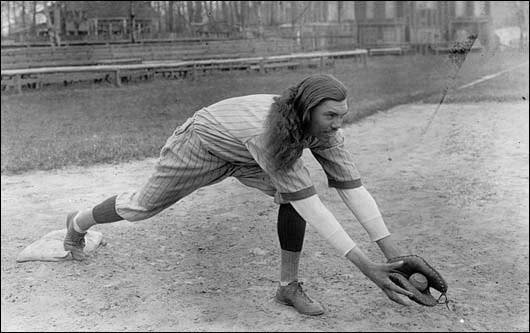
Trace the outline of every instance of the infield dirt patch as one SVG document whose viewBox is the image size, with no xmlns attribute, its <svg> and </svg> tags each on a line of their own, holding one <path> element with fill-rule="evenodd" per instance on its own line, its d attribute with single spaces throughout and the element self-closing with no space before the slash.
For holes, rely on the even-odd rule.
<svg viewBox="0 0 530 333">
<path fill-rule="evenodd" d="M 402 307 L 393 303 L 355 267 L 342 258 L 309 226 L 301 263 L 301 277 L 308 292 L 325 306 L 327 312 L 321 317 L 306 317 L 273 301 L 279 270 L 279 247 L 276 235 L 276 207 L 270 198 L 231 179 L 196 192 L 162 213 L 146 221 L 134 223 L 124 222 L 94 227 L 102 232 L 108 245 L 97 250 L 86 263 L 71 262 L 49 263 L 39 262 L 15 263 L 16 256 L 23 248 L 50 231 L 62 228 L 66 212 L 91 206 L 117 192 L 135 189 L 150 174 L 154 159 L 131 163 L 35 172 L 2 177 L 1 247 L 2 251 L 2 331 L 139 331 L 524 331 L 528 331 L 528 161 L 528 102 L 443 105 L 425 136 L 419 134 L 437 105 L 429 104 L 405 105 L 369 117 L 345 129 L 347 144 L 354 155 L 365 185 L 376 199 L 391 231 L 396 235 L 405 251 L 423 256 L 444 275 L 449 285 L 450 307 Z M 327 188 L 324 174 L 310 155 L 305 154 L 321 197 L 349 233 L 374 261 L 382 261 L 382 256 L 333 189 Z"/>
</svg>

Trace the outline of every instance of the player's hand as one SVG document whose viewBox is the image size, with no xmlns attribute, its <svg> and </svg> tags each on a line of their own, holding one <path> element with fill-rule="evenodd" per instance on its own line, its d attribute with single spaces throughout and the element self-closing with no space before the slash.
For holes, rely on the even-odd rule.
<svg viewBox="0 0 530 333">
<path fill-rule="evenodd" d="M 404 262 L 394 262 L 396 263 L 384 264 L 373 263 L 368 266 L 361 271 L 373 282 L 393 301 L 399 304 L 407 306 L 413 304 L 408 297 L 414 294 L 400 287 L 390 280 L 389 275 L 392 271 L 402 266 Z M 403 295 L 407 297 L 403 297 Z"/>
</svg>

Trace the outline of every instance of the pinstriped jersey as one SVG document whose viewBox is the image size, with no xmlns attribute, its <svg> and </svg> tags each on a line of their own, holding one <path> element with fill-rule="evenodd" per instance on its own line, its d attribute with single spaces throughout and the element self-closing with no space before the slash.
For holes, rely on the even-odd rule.
<svg viewBox="0 0 530 333">
<path fill-rule="evenodd" d="M 266 118 L 276 95 L 266 94 L 257 94 L 226 99 L 197 111 L 193 117 L 195 130 L 213 155 L 235 165 L 259 165 L 269 176 L 273 184 L 283 199 L 289 201 L 306 198 L 316 193 L 308 170 L 304 164 L 302 159 L 298 159 L 291 167 L 285 170 L 275 170 L 271 164 L 273 157 L 266 144 Z M 326 173 L 329 186 L 339 188 L 353 188 L 361 186 L 360 176 L 350 154 L 344 147 L 344 139 L 340 129 L 335 136 L 325 141 L 314 138 L 305 144 L 303 148 L 309 148 Z"/>
</svg>

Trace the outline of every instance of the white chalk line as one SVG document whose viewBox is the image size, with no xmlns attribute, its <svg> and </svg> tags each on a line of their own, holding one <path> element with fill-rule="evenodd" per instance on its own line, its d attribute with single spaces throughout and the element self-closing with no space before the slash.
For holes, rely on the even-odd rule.
<svg viewBox="0 0 530 333">
<path fill-rule="evenodd" d="M 482 82 L 489 80 L 507 72 L 514 70 L 520 67 L 526 66 L 530 63 L 527 60 L 527 62 L 520 64 L 494 74 L 487 75 L 470 83 L 461 86 L 456 89 L 462 89 L 467 88 Z"/>
</svg>

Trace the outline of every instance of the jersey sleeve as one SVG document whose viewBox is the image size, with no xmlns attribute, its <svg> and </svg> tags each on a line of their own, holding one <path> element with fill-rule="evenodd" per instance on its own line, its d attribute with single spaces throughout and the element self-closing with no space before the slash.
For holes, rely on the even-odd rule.
<svg viewBox="0 0 530 333">
<path fill-rule="evenodd" d="M 314 186 L 308 170 L 300 158 L 289 169 L 283 170 L 275 170 L 272 165 L 272 157 L 269 151 L 264 145 L 262 137 L 256 137 L 244 143 L 248 150 L 260 167 L 268 174 L 282 201 L 287 202 L 304 199 L 316 194 L 316 190 Z"/>
<path fill-rule="evenodd" d="M 341 189 L 352 189 L 362 186 L 361 177 L 350 153 L 345 147 L 344 142 L 344 137 L 340 129 L 337 134 L 326 143 L 317 145 L 311 148 L 311 151 L 316 160 L 319 162 L 327 176 L 328 180 L 328 186 Z"/>
</svg>

